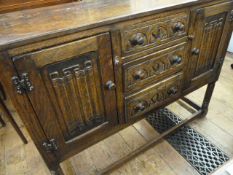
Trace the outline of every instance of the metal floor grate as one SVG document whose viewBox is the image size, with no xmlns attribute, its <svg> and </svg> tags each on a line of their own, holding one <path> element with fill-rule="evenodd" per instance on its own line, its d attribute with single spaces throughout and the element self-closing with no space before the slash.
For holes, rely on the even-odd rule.
<svg viewBox="0 0 233 175">
<path fill-rule="evenodd" d="M 207 175 L 212 172 L 221 165 L 228 161 L 229 157 L 222 151 L 214 145 L 212 144 L 200 134 L 196 131 L 188 126 L 185 126 L 170 136 L 166 139 L 188 162 L 202 175 Z M 176 125 L 182 120 L 174 114 L 165 108 L 166 109 L 161 109 L 156 112 L 151 114 L 147 117 L 147 121 L 160 133 L 161 133 Z"/>
</svg>

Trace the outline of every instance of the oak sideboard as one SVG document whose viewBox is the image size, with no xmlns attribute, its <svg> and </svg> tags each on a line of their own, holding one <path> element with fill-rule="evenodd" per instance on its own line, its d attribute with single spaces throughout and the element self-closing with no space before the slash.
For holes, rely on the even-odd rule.
<svg viewBox="0 0 233 175">
<path fill-rule="evenodd" d="M 9 97 L 25 125 L 42 157 L 53 174 L 64 174 L 60 168 L 59 163 L 128 126 L 144 118 L 148 112 L 161 108 L 181 98 L 198 111 L 189 119 L 176 126 L 99 173 L 104 174 L 145 150 L 154 144 L 160 139 L 197 117 L 201 117 L 206 115 L 215 84 L 219 76 L 233 28 L 233 0 L 168 0 L 164 1 L 152 0 L 84 0 L 82 1 L 54 6 L 2 14 L 0 16 L 0 81 L 6 93 Z M 208 85 L 202 106 L 198 106 L 184 96 L 205 85 Z"/>
</svg>

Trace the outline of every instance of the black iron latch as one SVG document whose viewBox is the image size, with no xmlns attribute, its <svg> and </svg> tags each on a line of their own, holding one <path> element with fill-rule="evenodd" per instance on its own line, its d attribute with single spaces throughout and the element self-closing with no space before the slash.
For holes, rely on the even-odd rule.
<svg viewBox="0 0 233 175">
<path fill-rule="evenodd" d="M 50 153 L 51 152 L 57 151 L 58 150 L 58 146 L 55 139 L 51 139 L 47 142 L 43 142 L 43 144 L 42 144 L 46 151 L 46 152 Z"/>
<path fill-rule="evenodd" d="M 16 90 L 18 94 L 22 94 L 21 95 L 27 92 L 29 92 L 33 90 L 34 88 L 31 82 L 30 81 L 28 73 L 22 73 L 20 77 L 16 76 L 12 77 L 12 82 L 15 87 Z"/>
</svg>

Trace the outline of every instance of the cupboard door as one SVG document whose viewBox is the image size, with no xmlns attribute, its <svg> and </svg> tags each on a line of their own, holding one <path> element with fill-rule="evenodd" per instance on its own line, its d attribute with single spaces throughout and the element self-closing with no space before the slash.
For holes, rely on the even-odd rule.
<svg viewBox="0 0 233 175">
<path fill-rule="evenodd" d="M 231 1 L 226 3 L 219 4 L 212 6 L 195 9 L 191 10 L 191 24 L 190 28 L 189 35 L 194 37 L 192 41 L 192 47 L 190 53 L 190 60 L 189 60 L 191 73 L 190 73 L 192 82 L 197 82 L 205 77 L 211 76 L 214 78 L 213 74 L 218 67 L 220 62 L 222 58 L 217 58 L 217 53 L 224 29 L 226 23 L 229 22 L 229 14 L 232 9 L 233 4 Z"/>
<path fill-rule="evenodd" d="M 108 34 L 103 34 L 98 36 L 89 38 L 36 52 L 13 58 L 14 63 L 18 72 L 19 76 L 27 75 L 32 88 L 27 94 L 30 101 L 48 139 L 56 142 L 58 148 L 56 152 L 61 157 L 70 151 L 76 148 L 75 145 L 82 141 L 84 143 L 85 141 L 90 143 L 94 133 L 99 132 L 107 127 L 117 123 L 116 98 L 114 86 L 113 67 L 112 62 L 110 38 Z"/>
</svg>

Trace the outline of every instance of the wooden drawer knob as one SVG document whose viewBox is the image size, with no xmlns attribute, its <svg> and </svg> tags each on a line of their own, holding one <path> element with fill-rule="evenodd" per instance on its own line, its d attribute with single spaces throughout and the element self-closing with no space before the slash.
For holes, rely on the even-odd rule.
<svg viewBox="0 0 233 175">
<path fill-rule="evenodd" d="M 146 78 L 146 72 L 143 70 L 139 70 L 135 72 L 134 76 L 133 76 L 135 80 L 141 80 L 145 78 Z"/>
<path fill-rule="evenodd" d="M 174 33 L 180 32 L 184 31 L 185 27 L 183 23 L 179 22 L 178 22 L 174 24 L 173 29 Z"/>
<path fill-rule="evenodd" d="M 134 108 L 134 109 L 136 113 L 144 111 L 146 108 L 146 103 L 145 102 L 141 102 L 137 104 Z"/>
<path fill-rule="evenodd" d="M 169 92 L 167 92 L 169 96 L 171 96 L 177 94 L 178 90 L 177 87 L 172 87 L 167 91 Z"/>
<path fill-rule="evenodd" d="M 195 55 L 199 55 L 200 51 L 199 49 L 195 48 L 192 49 L 192 54 Z"/>
<path fill-rule="evenodd" d="M 181 63 L 182 61 L 182 57 L 181 57 L 177 55 L 176 55 L 172 57 L 171 62 L 172 65 L 176 65 Z"/>
<path fill-rule="evenodd" d="M 116 87 L 115 83 L 113 81 L 109 80 L 106 84 L 106 88 L 109 90 L 114 90 Z"/>
<path fill-rule="evenodd" d="M 130 42 L 132 46 L 141 45 L 143 45 L 145 42 L 145 37 L 142 33 L 139 33 L 135 34 L 131 37 Z"/>
</svg>

